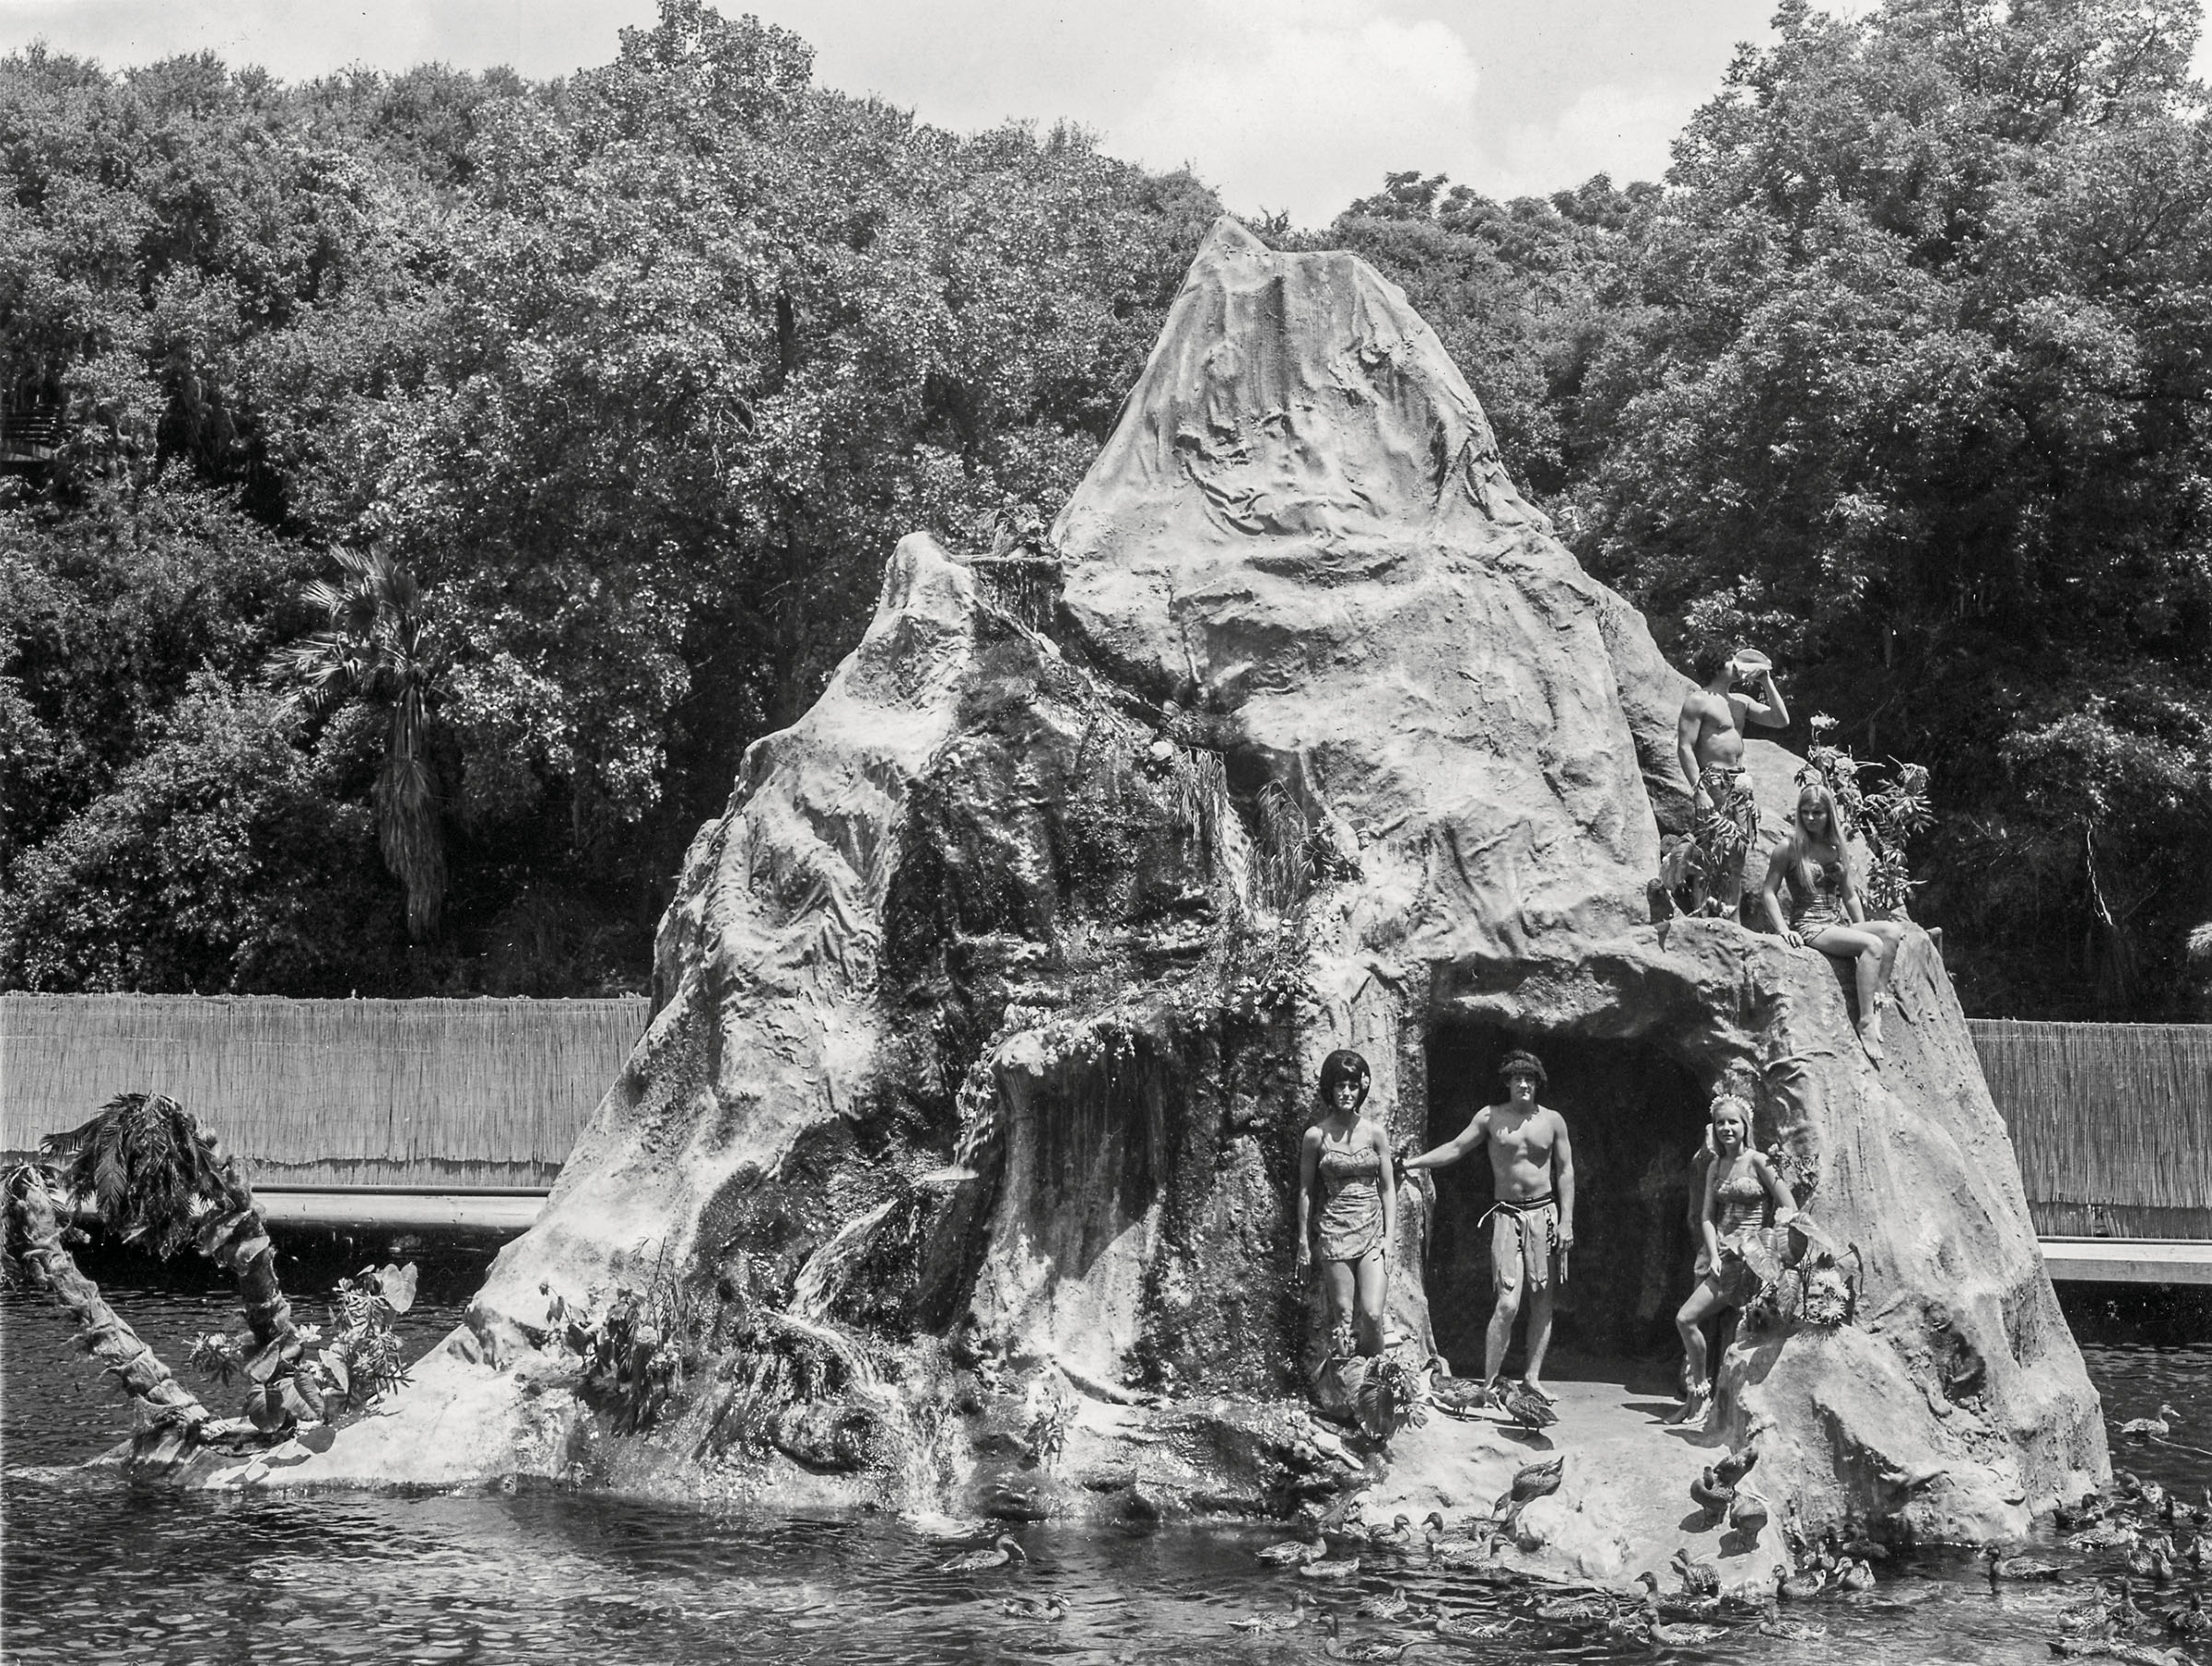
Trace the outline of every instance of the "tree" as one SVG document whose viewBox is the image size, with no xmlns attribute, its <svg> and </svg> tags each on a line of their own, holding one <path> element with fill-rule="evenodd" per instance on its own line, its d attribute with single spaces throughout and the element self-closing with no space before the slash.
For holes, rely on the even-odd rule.
<svg viewBox="0 0 2212 1666">
<path fill-rule="evenodd" d="M 14 987 L 45 990 L 345 993 L 358 984 L 390 989 L 395 979 L 396 901 L 364 877 L 373 846 L 366 813 L 335 800 L 315 763 L 293 744 L 298 722 L 276 697 L 254 688 L 237 689 L 205 671 L 154 727 L 146 755 L 121 767 L 107 790 L 16 861 L 0 900 L 0 980 Z"/>
<path fill-rule="evenodd" d="M 66 1156 L 68 1189 L 91 1201 L 102 1223 L 127 1241 L 140 1242 L 163 1260 L 189 1243 L 236 1279 L 255 1353 L 247 1368 L 254 1385 L 246 1414 L 264 1430 L 287 1425 L 301 1414 L 322 1414 L 321 1399 L 312 1374 L 301 1369 L 306 1348 L 276 1273 L 275 1252 L 264 1217 L 239 1167 L 175 1100 L 159 1094 L 126 1093 L 113 1097 L 89 1122 L 44 1143 L 49 1155 Z"/>
<path fill-rule="evenodd" d="M 438 668 L 425 634 L 422 593 L 412 575 L 383 554 L 340 550 L 335 557 L 346 578 L 338 583 L 320 580 L 308 587 L 304 599 L 325 618 L 324 628 L 285 647 L 276 657 L 279 669 L 299 683 L 300 701 L 309 710 L 325 710 L 349 698 L 366 702 L 383 718 L 383 749 L 373 793 L 379 846 L 386 865 L 406 889 L 407 931 L 419 943 L 437 930 L 446 881 L 445 847 L 437 780 L 429 756 L 430 709 L 438 692 Z"/>
<path fill-rule="evenodd" d="M 1870 18 L 1844 20 L 1785 5 L 1773 47 L 1747 51 L 1677 143 L 1666 196 L 1635 232 L 1632 297 L 1589 370 L 1581 422 L 1598 445 L 1557 509 L 1589 566 L 1625 588 L 1672 640 L 1753 636 L 1793 661 L 1803 705 L 1833 710 L 1862 754 L 1894 750 L 1931 765 L 1938 818 L 1926 845 L 1924 908 L 1951 927 L 1949 954 L 1971 1009 L 2119 1017 L 2178 1011 L 2187 992 L 2182 944 L 2212 898 L 2201 833 L 2212 804 L 2212 124 L 2186 66 L 2196 21 L 2183 4 L 2058 0 L 2030 6 L 1894 0 Z"/>
</svg>

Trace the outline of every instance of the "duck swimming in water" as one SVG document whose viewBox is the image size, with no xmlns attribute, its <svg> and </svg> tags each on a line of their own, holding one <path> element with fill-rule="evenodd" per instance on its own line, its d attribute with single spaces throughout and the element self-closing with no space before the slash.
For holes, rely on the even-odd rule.
<svg viewBox="0 0 2212 1666">
<path fill-rule="evenodd" d="M 1360 1568 L 1360 1558 L 1355 1555 L 1305 1562 L 1300 1565 L 1298 1571 L 1300 1577 L 1321 1580 L 1340 1581 L 1356 1578 Z"/>
<path fill-rule="evenodd" d="M 1383 1592 L 1371 1594 L 1362 1600 L 1355 1612 L 1359 1618 L 1392 1620 L 1402 1618 L 1412 1605 L 1403 1586 L 1394 1585 Z"/>
<path fill-rule="evenodd" d="M 1836 1583 L 1840 1589 L 1847 1592 L 1862 1592 L 1873 1590 L 1877 1582 L 1873 1569 L 1866 1564 L 1845 1558 L 1840 1568 Z"/>
<path fill-rule="evenodd" d="M 2138 1440 L 2147 1440 L 2154 1437 L 2162 1437 L 2169 1434 L 2172 1424 L 2182 1421 L 2180 1414 L 2169 1404 L 2161 1403 L 2155 1416 L 2131 1419 L 2119 1425 L 2118 1432 L 2124 1437 Z"/>
<path fill-rule="evenodd" d="M 1066 1617 L 1067 1606 L 1064 1599 L 1055 1594 L 1042 1598 L 1011 1597 L 1002 1601 L 1002 1612 L 1010 1617 L 1021 1618 L 1046 1623 L 1058 1623 Z"/>
<path fill-rule="evenodd" d="M 1721 1582 L 1719 1570 L 1714 1564 L 1695 1560 L 1686 1545 L 1676 1553 L 1672 1565 L 1684 1593 L 1695 1597 L 1713 1596 L 1719 1593 Z"/>
<path fill-rule="evenodd" d="M 1520 1623 L 1516 1617 L 1509 1616 L 1489 1620 L 1477 1620 L 1441 1613 L 1430 1624 L 1439 1638 L 1458 1642 L 1486 1642 L 1499 1640 L 1511 1634 Z"/>
<path fill-rule="evenodd" d="M 1312 1537 L 1306 1541 L 1294 1540 L 1282 1542 L 1262 1548 L 1256 1554 L 1260 1561 L 1274 1566 L 1288 1566 L 1322 1559 L 1327 1555 L 1329 1547 L 1318 1525 L 1312 1528 Z"/>
<path fill-rule="evenodd" d="M 1983 1553 L 1988 1564 L 1988 1571 L 1993 1583 L 2003 1581 L 2021 1582 L 2060 1579 L 2064 1572 L 2057 1565 L 2030 1557 L 2004 1557 L 2000 1547 L 1992 1544 Z"/>
<path fill-rule="evenodd" d="M 1013 1560 L 1027 1561 L 1026 1553 L 1018 1543 L 1007 1535 L 1001 1534 L 989 1545 L 972 1549 L 955 1556 L 940 1566 L 939 1571 L 949 1573 L 981 1572 L 999 1567 Z"/>
<path fill-rule="evenodd" d="M 1615 1599 L 1600 1594 L 1583 1598 L 1561 1597 L 1539 1603 L 1534 1611 L 1535 1617 L 1547 1623 L 1578 1625 L 1606 1623 L 1614 1618 L 1619 1610 Z"/>
<path fill-rule="evenodd" d="M 1368 1543 L 1371 1547 L 1379 1550 L 1394 1552 L 1405 1550 L 1414 1543 L 1414 1535 L 1410 1517 L 1402 1512 L 1396 1515 L 1394 1522 L 1386 1526 L 1371 1527 L 1368 1533 Z"/>
<path fill-rule="evenodd" d="M 1332 1614 L 1328 1622 L 1328 1635 L 1324 1640 L 1324 1650 L 1331 1660 L 1342 1661 L 1362 1663 L 1391 1662 L 1401 1660 L 1411 1644 L 1403 1642 L 1392 1644 L 1371 1638 L 1347 1642 L 1342 1639 L 1340 1616 Z"/>
<path fill-rule="evenodd" d="M 1311 1599 L 1302 1590 L 1294 1593 L 1288 1612 L 1280 1614 L 1265 1614 L 1230 1621 L 1231 1629 L 1249 1634 L 1285 1631 L 1300 1627 L 1311 1615 Z"/>
<path fill-rule="evenodd" d="M 1775 1579 L 1778 1597 L 1787 1601 L 1808 1601 L 1819 1597 L 1826 1588 L 1826 1577 L 1816 1568 L 1794 1573 L 1778 1564 L 1771 1571 Z"/>
</svg>

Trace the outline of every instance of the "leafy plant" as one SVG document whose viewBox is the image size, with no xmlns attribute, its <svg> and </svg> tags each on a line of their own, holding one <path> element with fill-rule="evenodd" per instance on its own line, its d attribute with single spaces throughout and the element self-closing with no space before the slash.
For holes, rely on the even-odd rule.
<svg viewBox="0 0 2212 1666">
<path fill-rule="evenodd" d="M 1922 765 L 1890 762 L 1895 776 L 1889 785 L 1869 792 L 1860 780 L 1863 772 L 1886 767 L 1862 762 L 1830 738 L 1838 723 L 1826 714 L 1817 714 L 1810 720 L 1815 738 L 1807 752 L 1807 767 L 1799 773 L 1800 784 L 1816 781 L 1828 787 L 1843 824 L 1841 833 L 1861 839 L 1868 848 L 1868 869 L 1862 885 L 1867 908 L 1883 914 L 1904 911 L 1917 882 L 1912 878 L 1906 858 L 1907 842 L 1933 824 L 1928 801 L 1928 772 Z"/>
</svg>

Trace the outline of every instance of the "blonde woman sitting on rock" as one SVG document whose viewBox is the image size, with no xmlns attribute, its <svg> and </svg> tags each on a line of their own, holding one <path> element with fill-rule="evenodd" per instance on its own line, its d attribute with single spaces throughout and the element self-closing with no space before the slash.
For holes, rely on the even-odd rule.
<svg viewBox="0 0 2212 1666">
<path fill-rule="evenodd" d="M 1771 1161 L 1751 1145 L 1752 1109 L 1747 1100 L 1725 1091 L 1712 1100 L 1711 1133 L 1714 1156 L 1705 1172 L 1700 1226 L 1701 1247 L 1697 1264 L 1699 1285 L 1678 1311 L 1676 1321 L 1685 1352 L 1686 1403 L 1670 1421 L 1684 1424 L 1702 1417 L 1710 1405 L 1712 1390 L 1703 1323 L 1716 1313 L 1744 1308 L 1759 1295 L 1759 1276 L 1746 1255 L 1747 1240 L 1766 1226 L 1766 1211 L 1771 1202 L 1776 1226 L 1789 1222 L 1796 1214 L 1794 1200 Z"/>
<path fill-rule="evenodd" d="M 1770 859 L 1762 900 L 1771 926 L 1793 947 L 1808 946 L 1837 958 L 1855 958 L 1859 1007 L 1859 1036 L 1870 1059 L 1883 1059 L 1882 1014 L 1888 1002 L 1889 973 L 1905 932 L 1896 921 L 1867 920 L 1858 891 L 1853 862 L 1831 792 L 1818 780 L 1802 784 L 1793 830 Z M 1786 919 L 1781 893 L 1786 884 L 1790 895 Z"/>
</svg>

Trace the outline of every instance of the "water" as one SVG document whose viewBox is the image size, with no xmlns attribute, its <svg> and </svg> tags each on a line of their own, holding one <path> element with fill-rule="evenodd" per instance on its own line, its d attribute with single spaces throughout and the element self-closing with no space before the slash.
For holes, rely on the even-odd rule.
<svg viewBox="0 0 2212 1666">
<path fill-rule="evenodd" d="M 1230 1620 L 1282 1608 L 1300 1587 L 1342 1618 L 1344 1639 L 1415 1643 L 1406 1659 L 1653 1660 L 1648 1646 L 1529 1622 L 1497 1645 L 1463 1646 L 1352 1613 L 1385 1578 L 1331 1592 L 1257 1565 L 1251 1553 L 1282 1530 L 1171 1528 L 1154 1533 L 1023 1528 L 1030 1566 L 971 1577 L 936 1571 L 959 1545 L 883 1519 L 712 1515 L 559 1492 L 419 1497 L 204 1496 L 97 1479 L 65 1469 L 128 1432 L 129 1407 L 65 1342 L 68 1321 L 41 1298 L 15 1293 L 5 1303 L 0 1649 L 10 1662 L 234 1661 L 260 1666 L 330 1661 L 727 1662 L 873 1661 L 1290 1662 L 1328 1659 L 1320 1628 L 1244 1637 Z M 1963 1555 L 1934 1552 L 1888 1566 L 1876 1592 L 1792 1607 L 1827 1635 L 1792 1644 L 1740 1628 L 1678 1659 L 1780 1662 L 1853 1660 L 1857 1666 L 2046 1660 L 2052 1618 L 2119 1560 L 2042 1547 L 2074 1572 L 2065 1586 L 1994 1588 Z M 2186 1420 L 2174 1435 L 2212 1448 L 2212 1349 L 2199 1311 L 2100 1299 L 2074 1304 L 2092 1373 L 2115 1421 L 2172 1404 Z M 211 1284 L 150 1282 L 109 1261 L 93 1268 L 120 1309 L 174 1366 L 195 1332 L 231 1323 L 229 1293 Z M 451 1326 L 481 1266 L 453 1261 L 426 1265 L 425 1297 L 404 1325 L 418 1351 Z M 2212 1480 L 2212 1458 L 2178 1446 L 2118 1445 L 2115 1462 L 2198 1500 Z M 1414 1594 L 1463 1613 L 1504 1617 L 1527 1599 L 1412 1569 L 1394 1576 Z M 1069 1617 L 1051 1625 L 1004 1613 L 1007 1597 L 1062 1595 Z M 293 1269 L 295 1289 L 324 1287 L 342 1265 Z"/>
</svg>

